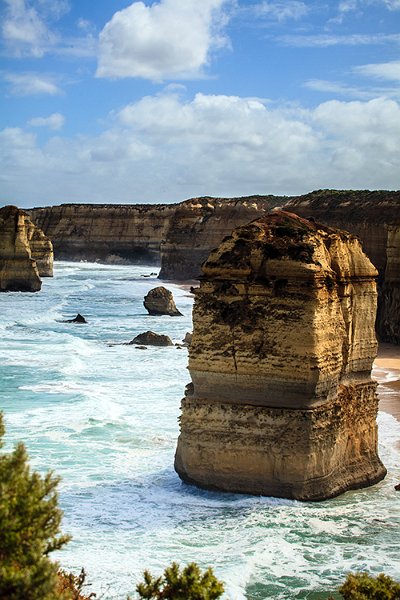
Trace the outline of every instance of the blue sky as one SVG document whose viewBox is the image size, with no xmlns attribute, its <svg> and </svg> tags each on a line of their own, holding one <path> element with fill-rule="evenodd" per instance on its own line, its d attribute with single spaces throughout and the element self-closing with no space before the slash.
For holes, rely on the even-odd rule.
<svg viewBox="0 0 400 600">
<path fill-rule="evenodd" d="M 71 202 L 147 203 L 174 202 L 199 195 L 232 196 L 255 194 L 298 194 L 321 188 L 400 189 L 400 0 L 165 0 L 138 2 L 109 0 L 0 0 L 1 13 L 0 118 L 0 204 L 13 203 L 23 207 Z"/>
</svg>

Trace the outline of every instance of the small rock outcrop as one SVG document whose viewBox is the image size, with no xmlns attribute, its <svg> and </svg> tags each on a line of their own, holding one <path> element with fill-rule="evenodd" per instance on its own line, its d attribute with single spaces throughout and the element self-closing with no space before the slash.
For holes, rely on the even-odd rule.
<svg viewBox="0 0 400 600">
<path fill-rule="evenodd" d="M 29 240 L 30 226 L 34 227 L 30 222 L 29 218 L 24 212 L 14 206 L 6 206 L 0 209 L 0 291 L 12 291 L 35 292 L 41 290 L 41 281 L 36 263 L 32 256 Z"/>
<path fill-rule="evenodd" d="M 377 346 L 374 330 L 377 295 L 375 282 L 377 271 L 363 252 L 358 239 L 347 233 L 316 224 L 280 210 L 237 229 L 209 257 L 203 266 L 203 278 L 195 294 L 193 339 L 189 349 L 189 369 L 192 381 L 182 402 L 181 428 L 174 466 L 182 479 L 206 488 L 307 500 L 323 500 L 349 490 L 371 485 L 384 478 L 386 471 L 377 454 L 377 409 L 376 383 L 371 380 L 371 369 Z"/>
<path fill-rule="evenodd" d="M 164 347 L 173 346 L 173 342 L 169 336 L 155 333 L 151 331 L 147 331 L 135 337 L 128 345 L 133 345 L 144 346 L 148 345 Z"/>
<path fill-rule="evenodd" d="M 87 324 L 87 320 L 79 313 L 75 317 L 71 319 L 63 320 L 62 322 L 66 323 L 70 323 Z"/>
<path fill-rule="evenodd" d="M 178 316 L 182 316 L 182 313 L 177 308 L 174 301 L 173 295 L 171 291 L 162 286 L 151 289 L 144 299 L 144 306 L 150 315 L 157 316 L 161 315 Z"/>
</svg>

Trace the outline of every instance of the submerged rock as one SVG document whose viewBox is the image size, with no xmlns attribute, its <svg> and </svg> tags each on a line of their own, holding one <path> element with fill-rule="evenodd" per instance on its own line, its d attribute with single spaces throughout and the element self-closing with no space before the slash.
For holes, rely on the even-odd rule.
<svg viewBox="0 0 400 600">
<path fill-rule="evenodd" d="M 134 345 L 143 346 L 147 345 L 160 346 L 173 346 L 173 342 L 169 336 L 155 333 L 151 331 L 147 331 L 135 337 L 132 341 L 127 344 L 130 345 Z"/>
<path fill-rule="evenodd" d="M 182 403 L 181 429 L 174 466 L 183 480 L 208 488 L 307 500 L 319 500 L 337 495 L 347 490 L 368 486 L 381 480 L 387 473 L 377 454 L 377 408 L 376 383 L 371 380 L 371 369 L 377 346 L 374 330 L 376 307 L 376 270 L 363 252 L 358 239 L 347 233 L 321 226 L 281 210 L 235 230 L 209 257 L 204 266 L 200 287 L 195 294 L 193 339 L 189 349 L 189 366 L 192 382 Z"/>
<path fill-rule="evenodd" d="M 29 218 L 24 212 L 14 206 L 7 206 L 0 209 L 0 291 L 12 291 L 35 292 L 41 290 L 41 282 L 36 262 L 32 257 L 31 248 L 29 242 L 29 234 L 30 226 L 34 227 L 30 222 Z"/>
<path fill-rule="evenodd" d="M 171 291 L 162 286 L 151 289 L 144 299 L 144 306 L 150 315 L 156 316 L 160 315 L 179 316 L 183 316 L 177 308 Z"/>
<path fill-rule="evenodd" d="M 394 488 L 396 491 L 400 491 L 400 483 L 398 484 L 396 484 Z"/>
</svg>

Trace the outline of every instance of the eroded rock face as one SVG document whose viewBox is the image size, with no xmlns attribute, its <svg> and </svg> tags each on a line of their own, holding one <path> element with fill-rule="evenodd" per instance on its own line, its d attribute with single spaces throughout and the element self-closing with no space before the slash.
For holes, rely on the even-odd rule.
<svg viewBox="0 0 400 600">
<path fill-rule="evenodd" d="M 0 291 L 14 291 L 35 292 L 41 290 L 41 282 L 36 264 L 31 255 L 31 249 L 29 243 L 29 233 L 31 224 L 29 219 L 25 213 L 14 206 L 7 206 L 0 209 Z"/>
<path fill-rule="evenodd" d="M 312 216 L 321 223 L 347 230 L 360 237 L 365 252 L 379 272 L 378 287 L 379 295 L 376 327 L 380 340 L 400 344 L 400 191 L 338 190 L 319 190 L 309 194 L 289 199 L 286 209 L 306 218 Z"/>
<path fill-rule="evenodd" d="M 163 315 L 174 316 L 183 316 L 177 308 L 174 301 L 173 295 L 171 291 L 162 286 L 159 286 L 149 291 L 145 297 L 143 302 L 144 306 L 150 315 L 157 316 Z"/>
<path fill-rule="evenodd" d="M 177 205 L 173 215 L 165 238 L 161 244 L 161 268 L 159 276 L 161 279 L 186 280 L 199 277 L 201 271 L 201 264 L 205 261 L 212 249 L 219 245 L 226 236 L 231 234 L 233 229 L 269 212 L 272 208 L 287 201 L 287 198 L 272 196 L 251 196 L 239 198 L 217 198 L 205 197 L 188 200 Z"/>
<path fill-rule="evenodd" d="M 27 216 L 28 224 L 28 231 L 27 235 L 32 257 L 35 260 L 40 277 L 53 277 L 53 265 L 54 261 L 53 246 L 49 238 L 45 235 L 41 229 L 32 223 Z"/>
<path fill-rule="evenodd" d="M 324 227 L 282 211 L 266 216 L 238 229 L 213 252 L 203 266 L 203 278 L 195 296 L 193 338 L 189 350 L 189 368 L 193 383 L 182 402 L 181 431 L 176 454 L 175 467 L 182 479 L 209 488 L 308 500 L 329 498 L 347 490 L 370 485 L 382 479 L 386 472 L 377 454 L 377 407 L 376 385 L 369 376 L 377 348 L 374 329 L 377 294 L 375 280 L 377 273 L 354 236 Z"/>
</svg>

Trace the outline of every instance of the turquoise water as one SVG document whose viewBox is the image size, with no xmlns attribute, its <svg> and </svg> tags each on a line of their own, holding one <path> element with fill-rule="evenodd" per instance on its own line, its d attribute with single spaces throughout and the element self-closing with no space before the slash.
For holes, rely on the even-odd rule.
<svg viewBox="0 0 400 600">
<path fill-rule="evenodd" d="M 26 443 L 35 469 L 52 469 L 62 476 L 59 501 L 64 511 L 63 531 L 73 534 L 73 540 L 57 557 L 63 567 L 77 571 L 84 565 L 93 589 L 105 599 L 122 599 L 132 592 L 145 567 L 158 574 L 173 560 L 184 563 L 195 560 L 202 566 L 214 565 L 216 575 L 226 582 L 228 599 L 298 598 L 323 599 L 340 584 L 348 570 L 384 571 L 400 579 L 400 497 L 393 487 L 400 479 L 400 424 L 388 414 L 379 414 L 380 454 L 389 471 L 386 480 L 371 488 L 345 494 L 336 499 L 317 504 L 201 491 L 181 483 L 173 468 L 180 400 L 189 379 L 186 348 L 150 348 L 144 350 L 112 343 L 126 342 L 147 329 L 166 334 L 178 343 L 191 328 L 191 298 L 189 292 L 168 284 L 184 317 L 149 317 L 142 305 L 143 296 L 160 281 L 141 277 L 155 268 L 128 266 L 121 267 L 79 263 L 56 263 L 54 279 L 45 279 L 40 294 L 0 294 L 0 407 L 4 411 L 7 430 L 7 447 L 21 439 Z M 88 319 L 88 325 L 62 324 L 58 320 L 73 317 L 78 311 Z"/>
</svg>

